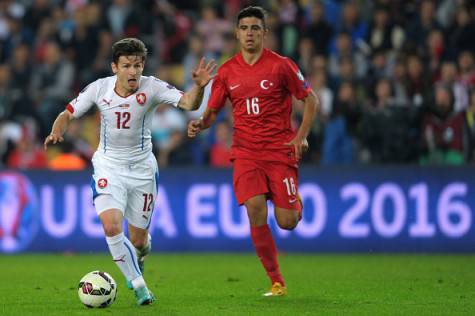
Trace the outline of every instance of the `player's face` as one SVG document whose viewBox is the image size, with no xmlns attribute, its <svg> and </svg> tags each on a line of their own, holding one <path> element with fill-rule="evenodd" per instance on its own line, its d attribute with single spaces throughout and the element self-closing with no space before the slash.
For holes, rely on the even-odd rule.
<svg viewBox="0 0 475 316">
<path fill-rule="evenodd" d="M 120 56 L 117 64 L 113 63 L 111 64 L 113 72 L 117 75 L 117 87 L 120 92 L 129 93 L 133 92 L 138 89 L 139 81 L 144 69 L 144 64 L 143 57 L 139 56 Z"/>
<path fill-rule="evenodd" d="M 236 36 L 240 43 L 242 49 L 248 52 L 252 53 L 260 51 L 263 47 L 264 39 L 267 31 L 264 27 L 262 20 L 255 17 L 247 17 L 241 19 L 236 29 Z"/>
</svg>

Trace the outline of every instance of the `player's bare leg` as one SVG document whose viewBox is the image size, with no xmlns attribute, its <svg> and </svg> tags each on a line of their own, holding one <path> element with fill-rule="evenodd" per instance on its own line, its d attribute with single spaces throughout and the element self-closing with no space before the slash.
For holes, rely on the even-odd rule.
<svg viewBox="0 0 475 316">
<path fill-rule="evenodd" d="M 251 227 L 251 237 L 258 256 L 272 283 L 272 288 L 277 287 L 281 290 L 276 292 L 270 291 L 271 295 L 263 294 L 267 296 L 281 296 L 286 294 L 285 284 L 279 269 L 277 258 L 277 251 L 271 232 L 267 223 L 267 214 L 268 212 L 266 199 L 265 195 L 258 195 L 249 199 L 244 203 L 246 207 Z"/>
<path fill-rule="evenodd" d="M 267 224 L 268 209 L 267 208 L 267 201 L 265 195 L 258 195 L 249 199 L 244 203 L 246 207 L 248 216 L 250 223 L 250 225 L 255 227 L 260 226 Z"/>
<path fill-rule="evenodd" d="M 100 213 L 99 217 L 103 225 L 107 243 L 113 259 L 125 277 L 132 285 L 136 294 L 137 304 L 142 305 L 151 304 L 154 300 L 153 294 L 150 293 L 147 287 L 140 271 L 138 267 L 137 256 L 135 252 L 134 247 L 130 241 L 126 238 L 122 230 L 123 215 L 121 211 L 117 209 L 110 209 Z M 101 196 L 98 196 L 95 201 L 97 203 L 101 203 Z"/>
<path fill-rule="evenodd" d="M 287 209 L 283 208 L 275 207 L 275 217 L 280 228 L 284 229 L 285 230 L 293 230 L 297 225 L 300 219 L 300 211 L 291 209 Z"/>
</svg>

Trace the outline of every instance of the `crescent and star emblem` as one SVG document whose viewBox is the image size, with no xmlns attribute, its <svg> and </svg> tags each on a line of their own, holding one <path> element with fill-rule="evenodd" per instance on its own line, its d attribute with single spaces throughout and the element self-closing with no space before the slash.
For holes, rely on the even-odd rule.
<svg viewBox="0 0 475 316">
<path fill-rule="evenodd" d="M 262 80 L 260 83 L 260 86 L 261 88 L 266 90 L 270 88 L 270 86 L 273 86 L 273 83 L 268 80 L 264 79 L 266 80 Z"/>
</svg>

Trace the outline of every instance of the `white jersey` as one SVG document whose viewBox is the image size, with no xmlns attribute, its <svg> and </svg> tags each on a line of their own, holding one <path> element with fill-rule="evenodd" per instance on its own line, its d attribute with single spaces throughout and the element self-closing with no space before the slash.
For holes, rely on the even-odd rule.
<svg viewBox="0 0 475 316">
<path fill-rule="evenodd" d="M 111 76 L 94 81 L 81 91 L 78 96 L 67 105 L 67 109 L 76 118 L 80 117 L 94 105 L 98 107 L 101 117 L 101 123 L 100 142 L 96 154 L 106 159 L 112 163 L 127 164 L 140 162 L 147 158 L 152 150 L 151 133 L 150 129 L 153 113 L 158 104 L 168 104 L 176 107 L 183 93 L 171 85 L 152 76 L 142 76 L 139 82 L 139 87 L 137 91 L 126 97 L 122 97 L 115 92 L 116 76 Z"/>
</svg>

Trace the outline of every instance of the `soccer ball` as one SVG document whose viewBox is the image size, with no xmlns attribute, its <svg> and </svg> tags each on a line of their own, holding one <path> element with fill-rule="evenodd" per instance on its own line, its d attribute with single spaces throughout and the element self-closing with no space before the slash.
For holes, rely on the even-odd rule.
<svg viewBox="0 0 475 316">
<path fill-rule="evenodd" d="M 117 292 L 117 285 L 115 281 L 108 273 L 101 271 L 93 271 L 86 274 L 80 281 L 78 287 L 78 294 L 79 298 L 84 305 L 90 308 L 97 307 L 102 308 L 110 306 L 114 302 L 116 298 Z"/>
</svg>

